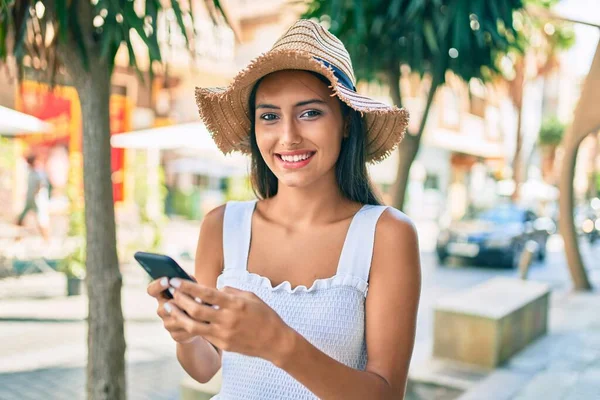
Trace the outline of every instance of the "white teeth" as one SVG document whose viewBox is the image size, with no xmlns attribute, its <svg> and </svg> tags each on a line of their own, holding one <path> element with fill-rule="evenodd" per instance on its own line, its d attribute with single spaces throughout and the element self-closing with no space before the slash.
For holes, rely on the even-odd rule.
<svg viewBox="0 0 600 400">
<path fill-rule="evenodd" d="M 291 156 L 281 155 L 282 160 L 286 161 L 287 162 L 297 162 L 302 161 L 310 157 L 310 155 L 308 152 L 307 154 L 301 155 L 295 155 Z"/>
</svg>

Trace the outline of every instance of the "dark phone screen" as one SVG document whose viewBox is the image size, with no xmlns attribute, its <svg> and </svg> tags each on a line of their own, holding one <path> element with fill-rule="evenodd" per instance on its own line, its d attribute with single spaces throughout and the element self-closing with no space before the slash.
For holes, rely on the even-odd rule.
<svg viewBox="0 0 600 400">
<path fill-rule="evenodd" d="M 153 279 L 157 279 L 162 277 L 166 277 L 170 279 L 175 277 L 188 280 L 195 281 L 195 279 L 186 273 L 178 263 L 170 257 L 165 255 L 142 252 L 135 252 L 134 257 Z M 167 289 L 164 293 L 167 297 L 172 298 L 172 296 Z"/>
</svg>

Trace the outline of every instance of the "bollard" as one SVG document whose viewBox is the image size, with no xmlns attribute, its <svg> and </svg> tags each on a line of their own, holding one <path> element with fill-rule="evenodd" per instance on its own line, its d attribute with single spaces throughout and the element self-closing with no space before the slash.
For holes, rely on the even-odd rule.
<svg viewBox="0 0 600 400">
<path fill-rule="evenodd" d="M 538 248 L 538 243 L 532 240 L 528 240 L 525 245 L 522 253 L 519 260 L 519 275 L 522 280 L 526 280 L 533 258 L 533 255 L 537 252 Z"/>
</svg>

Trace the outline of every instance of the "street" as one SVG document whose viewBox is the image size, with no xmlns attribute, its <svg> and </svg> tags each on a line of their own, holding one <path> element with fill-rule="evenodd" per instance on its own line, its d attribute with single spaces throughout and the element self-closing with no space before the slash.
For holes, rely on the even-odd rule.
<svg viewBox="0 0 600 400">
<path fill-rule="evenodd" d="M 67 298 L 62 295 L 64 288 L 57 274 L 38 298 L 26 289 L 14 284 L 11 291 L 0 288 L 0 400 L 47 399 L 85 399 L 86 327 L 84 320 L 86 305 L 82 298 Z M 179 385 L 183 372 L 175 358 L 175 345 L 155 314 L 155 304 L 145 293 L 146 278 L 143 270 L 129 264 L 124 270 L 124 313 L 126 320 L 128 399 L 178 399 Z M 433 314 L 432 307 L 439 298 L 496 276 L 516 276 L 516 271 L 464 265 L 457 263 L 447 266 L 439 266 L 435 256 L 425 243 L 423 247 L 422 262 L 423 282 L 416 343 L 413 362 L 421 361 L 430 355 Z M 531 268 L 530 279 L 546 282 L 559 291 L 568 289 L 570 282 L 560 238 L 556 236 L 550 239 L 548 257 L 545 263 L 536 263 Z M 597 281 L 600 269 L 590 261 L 600 255 L 600 245 L 593 248 L 583 244 L 584 257 L 590 270 L 590 278 Z M 193 246 L 193 239 L 184 242 L 172 241 L 180 246 Z M 189 250 L 178 247 L 170 249 L 171 252 Z"/>
</svg>

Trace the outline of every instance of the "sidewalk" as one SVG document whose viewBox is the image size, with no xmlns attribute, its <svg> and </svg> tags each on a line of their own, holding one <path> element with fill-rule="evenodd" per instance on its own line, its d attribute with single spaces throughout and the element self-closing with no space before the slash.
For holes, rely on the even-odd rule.
<svg viewBox="0 0 600 400">
<path fill-rule="evenodd" d="M 87 312 L 87 296 L 65 297 L 66 283 L 63 275 L 58 273 L 44 273 L 0 280 L 0 341 L 6 344 L 0 347 L 0 399 L 54 398 L 59 399 L 83 398 L 85 374 L 85 320 Z M 423 399 L 498 400 L 560 399 L 589 400 L 600 399 L 600 292 L 576 293 L 558 289 L 552 292 L 548 334 L 512 358 L 506 365 L 489 373 L 476 372 L 469 375 L 463 371 L 451 376 L 452 369 L 446 369 L 448 381 L 438 380 L 431 383 L 451 385 L 461 378 L 465 385 L 455 388 L 465 392 L 460 396 L 442 397 L 438 395 L 419 397 Z M 156 304 L 146 293 L 147 278 L 144 271 L 134 264 L 123 268 L 123 310 L 126 322 L 128 375 L 128 390 L 132 399 L 177 399 L 179 395 L 178 385 L 184 373 L 174 357 L 174 346 L 156 316 Z M 41 326 L 48 338 L 64 335 L 51 349 L 43 342 L 34 342 L 28 332 Z M 56 382 L 73 382 L 67 386 L 57 386 Z M 54 397 L 46 397 L 47 392 L 56 390 Z M 596 278 L 595 287 L 600 289 L 600 283 Z M 421 359 L 412 357 L 415 364 Z M 189 262 L 182 265 L 189 269 Z M 430 353 L 431 345 L 425 350 Z"/>
<path fill-rule="evenodd" d="M 64 274 L 56 272 L 49 272 L 8 278 L 0 280 L 0 321 L 58 321 L 67 322 L 84 321 L 87 316 L 88 308 L 87 295 L 66 297 L 66 280 Z M 146 287 L 148 283 L 144 270 L 138 271 L 124 271 L 123 278 L 122 302 L 124 318 L 129 321 L 148 322 L 157 322 L 156 309 L 156 301 L 146 294 Z"/>
<path fill-rule="evenodd" d="M 554 400 L 591 400 L 600 399 L 600 292 L 596 291 L 591 293 L 552 293 L 549 333 L 515 356 L 504 366 L 495 370 L 489 375 L 460 397 L 459 400 L 506 400 L 510 399 L 519 400 L 533 399 Z M 595 288 L 600 287 L 597 281 Z"/>
<path fill-rule="evenodd" d="M 0 280 L 0 400 L 85 400 L 87 325 L 85 321 L 87 313 L 87 296 L 66 297 L 66 284 L 64 275 L 57 273 L 44 273 Z M 125 323 L 127 378 L 128 399 L 139 400 L 175 400 L 180 398 L 179 384 L 185 373 L 175 358 L 175 345 L 156 315 L 156 302 L 146 294 L 147 281 L 144 270 L 125 270 L 122 294 Z"/>
<path fill-rule="evenodd" d="M 427 359 L 414 360 L 410 374 L 411 380 L 427 384 L 451 388 L 462 391 L 456 400 L 600 400 L 600 290 L 600 282 L 594 282 L 595 292 L 569 292 L 558 288 L 551 293 L 548 333 L 515 355 L 500 367 L 490 371 L 450 361 L 431 359 L 432 341 L 427 341 Z"/>
</svg>

